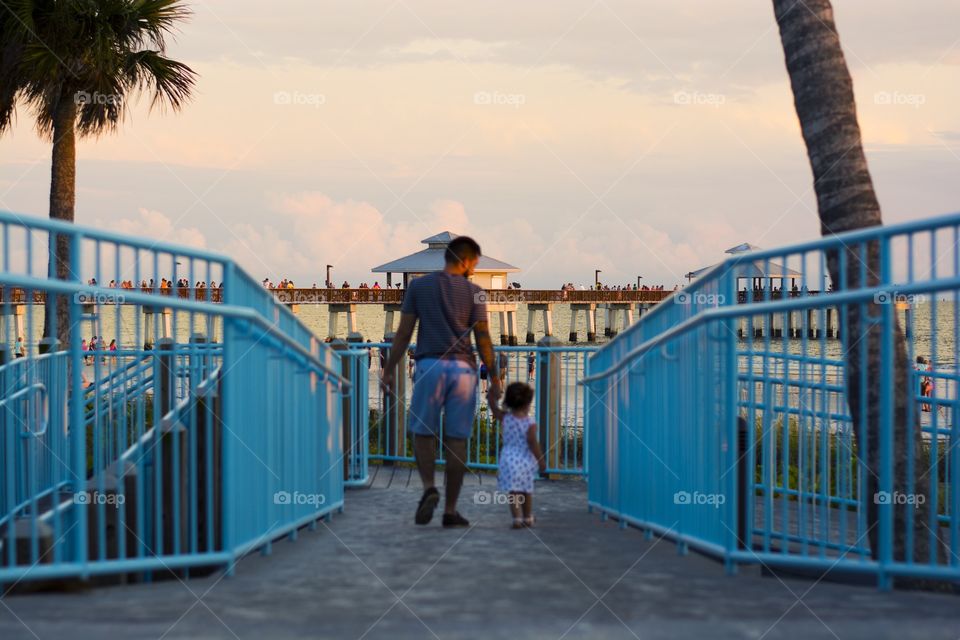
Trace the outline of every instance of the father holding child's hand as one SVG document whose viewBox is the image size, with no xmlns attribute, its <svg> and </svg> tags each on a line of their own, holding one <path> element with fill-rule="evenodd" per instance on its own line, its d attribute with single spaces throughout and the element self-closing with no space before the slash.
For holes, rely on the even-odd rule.
<svg viewBox="0 0 960 640">
<path fill-rule="evenodd" d="M 446 246 L 444 270 L 415 278 L 407 287 L 402 304 L 400 324 L 383 371 L 383 384 L 390 389 L 401 356 L 405 353 L 418 319 L 419 325 L 415 352 L 416 372 L 409 414 L 409 429 L 414 435 L 415 459 L 424 489 L 415 514 L 415 524 L 428 524 L 440 499 L 434 480 L 436 452 L 441 431 L 441 411 L 445 414 L 443 441 L 446 462 L 444 527 L 469 526 L 469 522 L 457 512 L 456 505 L 466 468 L 467 442 L 471 434 L 476 408 L 478 376 L 470 335 L 474 335 L 478 352 L 489 373 L 488 401 L 493 406 L 500 400 L 502 389 L 490 335 L 483 289 L 469 281 L 481 256 L 480 246 L 470 237 L 458 236 Z"/>
</svg>

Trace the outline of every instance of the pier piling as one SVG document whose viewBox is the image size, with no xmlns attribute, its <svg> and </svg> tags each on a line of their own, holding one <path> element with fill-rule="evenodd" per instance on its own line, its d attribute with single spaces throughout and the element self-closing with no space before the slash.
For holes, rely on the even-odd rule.
<svg viewBox="0 0 960 640">
<path fill-rule="evenodd" d="M 544 336 L 553 336 L 553 321 L 552 316 L 553 308 L 553 304 L 528 304 L 528 315 L 526 339 L 526 344 L 534 344 L 536 340 L 535 324 L 536 316 L 539 312 L 543 320 Z"/>
</svg>

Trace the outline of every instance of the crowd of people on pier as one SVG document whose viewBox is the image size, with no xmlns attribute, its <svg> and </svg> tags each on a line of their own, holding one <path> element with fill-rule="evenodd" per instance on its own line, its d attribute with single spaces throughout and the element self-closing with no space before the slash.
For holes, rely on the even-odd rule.
<svg viewBox="0 0 960 640">
<path fill-rule="evenodd" d="M 649 286 L 645 284 L 639 287 L 635 284 L 619 285 L 605 285 L 597 282 L 594 286 L 588 287 L 581 285 L 579 289 L 584 291 L 588 290 L 611 291 L 665 291 L 664 285 Z M 561 286 L 561 291 L 574 291 L 578 289 L 573 283 L 567 283 Z M 675 285 L 673 289 L 675 291 L 679 289 L 679 285 Z"/>
<path fill-rule="evenodd" d="M 293 281 L 285 278 L 276 284 L 268 278 L 265 278 L 262 282 L 263 287 L 270 290 L 281 289 L 291 289 L 296 288 Z M 316 289 L 317 287 L 315 282 L 312 288 Z"/>
<path fill-rule="evenodd" d="M 606 285 L 599 283 L 589 287 L 583 285 L 577 286 L 570 282 L 562 285 L 560 289 L 563 291 L 588 290 L 613 291 L 665 291 L 665 285 L 649 286 L 645 284 L 638 287 L 636 284 L 620 285 Z M 297 288 L 292 279 L 284 278 L 278 284 L 268 278 L 264 278 L 261 285 L 266 289 L 272 290 L 281 289 L 292 289 Z M 382 285 L 376 280 L 372 285 L 366 282 L 362 282 L 355 288 L 362 289 L 378 290 L 392 287 L 388 285 Z M 324 288 L 329 289 L 334 289 L 338 288 L 333 282 L 326 282 L 323 287 L 319 287 L 315 281 L 312 285 L 312 289 Z M 350 289 L 355 287 L 345 279 L 339 288 Z M 394 284 L 392 288 L 401 289 L 403 284 L 399 282 Z M 520 289 L 519 283 L 512 283 L 511 287 Z M 681 287 L 677 284 L 672 290 L 677 290 Z"/>
<path fill-rule="evenodd" d="M 175 286 L 173 281 L 162 278 L 158 286 L 155 280 L 152 278 L 148 280 L 142 279 L 139 288 L 144 289 L 171 289 L 175 287 L 179 289 L 187 289 L 191 288 L 200 289 L 222 289 L 222 281 L 219 285 L 214 281 L 210 281 L 209 285 L 206 281 L 198 281 L 191 287 L 190 281 L 185 278 L 181 278 L 177 280 Z M 133 280 L 111 280 L 107 286 L 108 288 L 131 289 L 137 288 Z M 86 282 L 90 286 L 98 286 L 97 278 L 91 278 Z"/>
<path fill-rule="evenodd" d="M 262 282 L 263 287 L 270 290 L 281 289 L 292 289 L 297 288 L 292 280 L 285 278 L 276 284 L 268 278 L 264 278 Z M 356 288 L 361 289 L 379 290 L 383 288 L 377 280 L 371 285 L 365 282 L 360 283 Z M 330 289 L 334 289 L 338 288 L 334 283 L 327 281 L 322 288 Z M 346 279 L 339 288 L 343 289 L 349 289 L 354 288 Z M 315 289 L 321 288 L 315 281 L 310 288 Z M 402 289 L 402 284 L 396 282 L 395 289 Z"/>
</svg>

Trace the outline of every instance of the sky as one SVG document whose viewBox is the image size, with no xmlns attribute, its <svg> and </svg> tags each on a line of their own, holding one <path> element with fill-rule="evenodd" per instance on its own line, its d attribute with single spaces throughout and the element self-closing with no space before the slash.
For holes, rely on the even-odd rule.
<svg viewBox="0 0 960 640">
<path fill-rule="evenodd" d="M 221 252 L 236 258 L 257 280 L 290 278 L 301 287 L 324 282 L 324 265 L 333 263 L 333 280 L 374 283 L 371 267 L 422 249 L 420 240 L 445 230 L 476 237 L 486 254 L 520 267 L 515 279 L 531 289 L 590 283 L 597 268 L 607 284 L 679 284 L 686 272 L 721 260 L 724 250 L 745 241 L 768 249 L 815 238 L 819 232 L 810 170 L 796 118 L 771 3 L 752 0 L 611 0 L 452 3 L 447 0 L 376 0 L 368 2 L 210 0 L 187 3 L 194 13 L 168 45 L 168 53 L 200 74 L 194 98 L 181 113 L 150 111 L 148 99 L 134 103 L 117 133 L 80 141 L 78 148 L 76 222 Z M 887 223 L 960 211 L 960 5 L 954 0 L 834 0 L 838 28 L 854 81 L 867 156 Z M 48 215 L 50 145 L 37 137 L 29 111 L 21 107 L 14 130 L 0 137 L 0 208 L 27 215 Z"/>
</svg>

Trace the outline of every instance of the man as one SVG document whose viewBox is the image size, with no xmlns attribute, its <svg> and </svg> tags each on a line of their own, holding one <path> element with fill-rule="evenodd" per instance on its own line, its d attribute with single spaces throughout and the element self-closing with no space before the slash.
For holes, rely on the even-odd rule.
<svg viewBox="0 0 960 640">
<path fill-rule="evenodd" d="M 445 414 L 443 440 L 446 461 L 444 527 L 469 527 L 469 522 L 457 512 L 456 505 L 466 468 L 466 443 L 471 434 L 476 408 L 477 370 L 469 335 L 473 333 L 481 360 L 487 366 L 490 383 L 487 394 L 488 402 L 495 405 L 503 392 L 494 357 L 482 289 L 469 281 L 481 255 L 480 246 L 468 236 L 458 236 L 445 248 L 445 270 L 424 275 L 409 283 L 403 300 L 400 323 L 383 374 L 383 384 L 390 389 L 401 356 L 407 348 L 418 319 L 419 327 L 414 356 L 416 363 L 416 375 L 409 414 L 409 429 L 414 435 L 415 458 L 424 490 L 415 514 L 415 524 L 428 524 L 440 499 L 434 481 L 434 466 L 441 425 L 441 411 Z"/>
</svg>

